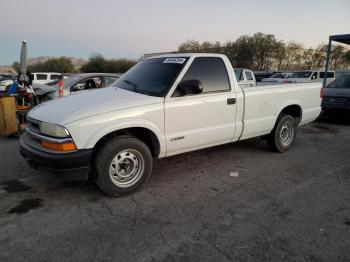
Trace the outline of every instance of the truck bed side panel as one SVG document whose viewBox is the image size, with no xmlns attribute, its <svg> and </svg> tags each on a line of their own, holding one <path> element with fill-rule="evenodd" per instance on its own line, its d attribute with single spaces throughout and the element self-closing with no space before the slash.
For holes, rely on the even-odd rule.
<svg viewBox="0 0 350 262">
<path fill-rule="evenodd" d="M 320 113 L 321 108 L 320 107 L 321 102 L 320 93 L 321 86 L 320 82 L 315 84 L 290 84 L 252 87 L 244 89 L 245 97 L 245 109 L 243 122 L 244 128 L 241 139 L 246 139 L 267 134 L 271 132 L 281 111 L 288 106 L 293 105 L 298 105 L 302 111 L 302 117 L 299 126 L 315 120 Z"/>
</svg>

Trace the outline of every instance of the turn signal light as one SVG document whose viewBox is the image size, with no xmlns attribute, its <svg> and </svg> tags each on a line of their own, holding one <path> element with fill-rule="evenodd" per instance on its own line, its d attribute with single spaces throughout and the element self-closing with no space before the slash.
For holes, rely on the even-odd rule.
<svg viewBox="0 0 350 262">
<path fill-rule="evenodd" d="M 320 93 L 320 98 L 323 98 L 324 94 L 324 92 L 323 88 L 321 88 Z"/>
<path fill-rule="evenodd" d="M 72 151 L 77 150 L 77 149 L 74 143 L 63 143 L 59 144 L 45 141 L 41 141 L 41 145 L 46 148 L 51 149 L 57 151 Z"/>
</svg>

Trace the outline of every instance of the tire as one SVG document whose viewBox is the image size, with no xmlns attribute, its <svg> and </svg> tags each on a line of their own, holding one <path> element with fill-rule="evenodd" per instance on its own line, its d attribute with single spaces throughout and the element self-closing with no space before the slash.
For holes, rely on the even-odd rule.
<svg viewBox="0 0 350 262">
<path fill-rule="evenodd" d="M 270 149 L 276 152 L 278 152 L 282 153 L 290 149 L 293 145 L 295 141 L 296 137 L 296 120 L 290 115 L 285 114 L 281 114 L 278 118 L 274 128 L 267 138 L 267 143 Z"/>
<path fill-rule="evenodd" d="M 96 185 L 106 194 L 110 196 L 120 196 L 128 194 L 137 190 L 150 178 L 152 170 L 153 161 L 151 152 L 147 145 L 137 138 L 130 136 L 118 136 L 109 141 L 99 148 L 95 157 L 94 166 L 97 173 L 95 179 Z"/>
</svg>

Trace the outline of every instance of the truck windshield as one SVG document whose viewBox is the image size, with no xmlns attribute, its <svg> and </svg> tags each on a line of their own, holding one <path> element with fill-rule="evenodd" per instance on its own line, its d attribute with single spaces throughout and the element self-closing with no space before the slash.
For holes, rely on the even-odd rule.
<svg viewBox="0 0 350 262">
<path fill-rule="evenodd" d="M 309 78 L 311 76 L 312 72 L 313 71 L 302 71 L 298 72 L 294 72 L 291 76 L 290 78 Z"/>
<path fill-rule="evenodd" d="M 152 96 L 156 96 L 160 97 L 165 96 L 167 92 L 174 82 L 184 66 L 187 62 L 188 58 L 175 57 L 170 58 L 156 58 L 144 60 L 140 62 L 124 74 L 116 81 L 112 85 L 112 86 L 131 91 Z"/>
</svg>

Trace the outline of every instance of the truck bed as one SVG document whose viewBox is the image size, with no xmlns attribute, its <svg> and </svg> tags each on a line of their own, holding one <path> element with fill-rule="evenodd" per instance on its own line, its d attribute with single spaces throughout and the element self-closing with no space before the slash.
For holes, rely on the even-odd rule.
<svg viewBox="0 0 350 262">
<path fill-rule="evenodd" d="M 302 84 L 275 84 L 259 86 L 249 87 L 242 89 L 244 94 L 242 98 L 244 101 L 244 108 L 242 117 L 243 121 L 243 130 L 241 133 L 240 139 L 245 139 L 270 133 L 273 128 L 279 113 L 281 110 L 289 105 L 299 105 L 302 110 L 302 115 L 298 125 L 302 125 L 316 119 L 320 112 L 320 108 L 321 100 L 320 95 L 321 83 L 304 83 Z"/>
</svg>

